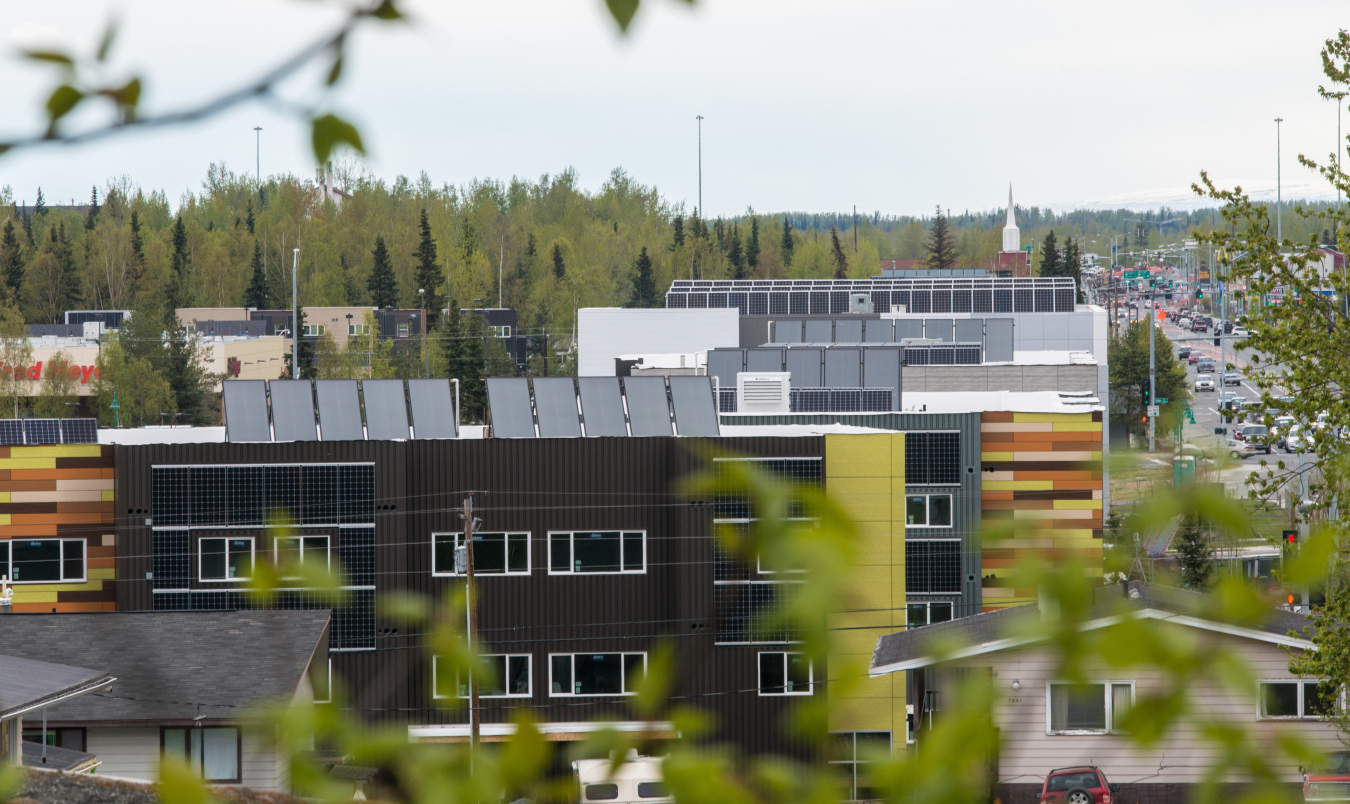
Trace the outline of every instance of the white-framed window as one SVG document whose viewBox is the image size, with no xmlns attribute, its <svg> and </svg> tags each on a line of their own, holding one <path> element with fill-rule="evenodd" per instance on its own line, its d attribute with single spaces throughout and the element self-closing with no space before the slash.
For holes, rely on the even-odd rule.
<svg viewBox="0 0 1350 804">
<path fill-rule="evenodd" d="M 409 337 L 410 333 L 410 326 L 408 322 L 403 322 L 398 324 L 398 337 Z"/>
<path fill-rule="evenodd" d="M 549 533 L 549 574 L 591 574 L 646 573 L 645 531 L 573 531 Z"/>
<path fill-rule="evenodd" d="M 203 781 L 221 783 L 240 783 L 241 748 L 239 727 L 230 726 L 207 726 L 205 727 L 175 728 L 165 727 L 161 729 L 162 753 L 166 756 L 173 756 L 184 760 Z"/>
<path fill-rule="evenodd" d="M 501 338 L 509 338 L 511 335 L 511 326 L 508 325 L 496 326 L 495 325 L 490 327 L 493 331 L 496 337 Z"/>
<path fill-rule="evenodd" d="M 758 656 L 759 672 L 759 696 L 795 695 L 813 695 L 813 669 L 811 661 L 806 654 L 797 652 L 760 652 Z"/>
<path fill-rule="evenodd" d="M 1057 682 L 1047 682 L 1047 734 L 1105 734 L 1119 731 L 1121 721 L 1134 703 L 1134 681 L 1102 681 L 1085 683 Z"/>
<path fill-rule="evenodd" d="M 953 601 L 911 601 L 906 604 L 907 616 L 907 628 L 915 628 L 951 620 L 953 613 Z"/>
<path fill-rule="evenodd" d="M 274 561 L 278 567 L 293 567 L 307 561 L 321 564 L 326 568 L 331 568 L 330 547 L 330 540 L 328 535 L 281 536 L 275 539 Z"/>
<path fill-rule="evenodd" d="M 528 575 L 530 571 L 530 532 L 474 532 L 474 574 Z M 432 533 L 433 576 L 458 576 L 455 555 L 456 548 L 464 546 L 464 533 Z"/>
<path fill-rule="evenodd" d="M 605 653 L 549 654 L 550 696 L 633 695 L 638 682 L 645 676 L 647 655 L 643 653 Z"/>
<path fill-rule="evenodd" d="M 306 337 L 319 337 L 326 334 L 326 325 L 320 324 L 306 324 L 303 328 L 302 335 Z"/>
<path fill-rule="evenodd" d="M 213 581 L 231 581 L 246 580 L 252 577 L 254 554 L 254 539 L 250 537 L 239 538 L 209 537 L 200 539 L 198 544 L 199 556 L 199 580 L 204 582 Z"/>
<path fill-rule="evenodd" d="M 488 654 L 480 657 L 490 669 L 488 676 L 476 678 L 479 696 L 485 698 L 531 697 L 532 691 L 532 662 L 530 654 Z M 433 698 L 444 699 L 455 697 L 468 698 L 470 694 L 468 679 L 460 673 L 440 669 L 438 665 L 440 657 L 433 655 Z"/>
<path fill-rule="evenodd" d="M 1287 679 L 1279 680 L 1263 680 L 1259 682 L 1258 717 L 1262 719 L 1325 719 L 1335 707 L 1335 699 L 1329 699 L 1319 691 L 1319 682 Z"/>
<path fill-rule="evenodd" d="M 86 545 L 83 539 L 36 539 L 16 538 L 9 540 L 0 541 L 0 577 L 8 577 L 11 582 L 16 584 L 85 582 L 86 578 Z"/>
<path fill-rule="evenodd" d="M 951 494 L 907 494 L 906 499 L 906 525 L 926 527 L 953 527 L 952 502 L 953 498 Z"/>
<path fill-rule="evenodd" d="M 362 323 L 364 324 L 348 324 L 348 336 L 365 336 L 369 334 L 370 325 Z"/>
</svg>

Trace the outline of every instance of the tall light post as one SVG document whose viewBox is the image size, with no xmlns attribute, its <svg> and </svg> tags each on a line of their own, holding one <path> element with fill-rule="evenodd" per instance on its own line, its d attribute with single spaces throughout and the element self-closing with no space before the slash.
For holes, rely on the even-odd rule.
<svg viewBox="0 0 1350 804">
<path fill-rule="evenodd" d="M 293 248 L 292 302 L 293 309 L 292 342 L 292 379 L 300 379 L 300 370 L 299 361 L 300 325 L 298 297 L 298 258 L 299 248 Z"/>
<path fill-rule="evenodd" d="M 1282 118 L 1274 118 L 1277 125 L 1277 242 L 1282 244 L 1282 202 L 1281 179 L 1281 158 L 1280 151 L 1281 147 L 1280 136 L 1280 125 L 1282 122 Z"/>
<path fill-rule="evenodd" d="M 1337 104 L 1337 117 L 1336 164 L 1339 172 L 1341 168 L 1341 155 L 1345 148 L 1341 133 L 1341 105 L 1350 93 L 1342 92 L 1327 93 L 1323 96 L 1335 100 Z M 1339 205 L 1341 201 L 1341 191 L 1339 183 L 1337 185 L 1337 204 Z"/>
<path fill-rule="evenodd" d="M 262 129 L 259 125 L 254 127 L 256 140 L 255 143 L 255 172 L 256 178 L 259 188 L 261 188 L 260 173 L 260 133 Z"/>
<path fill-rule="evenodd" d="M 701 114 L 695 117 L 698 122 L 698 188 L 699 214 L 706 220 L 707 217 L 706 212 L 703 208 L 702 195 L 701 160 L 701 122 L 704 118 Z"/>
</svg>

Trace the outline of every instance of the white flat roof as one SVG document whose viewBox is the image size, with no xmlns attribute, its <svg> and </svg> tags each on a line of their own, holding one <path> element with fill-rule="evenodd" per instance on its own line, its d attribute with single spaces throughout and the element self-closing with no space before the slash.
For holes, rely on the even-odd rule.
<svg viewBox="0 0 1350 804">
<path fill-rule="evenodd" d="M 761 425 L 736 425 L 720 424 L 720 436 L 732 437 L 743 436 L 766 436 L 801 437 L 831 434 L 870 434 L 894 432 L 886 429 L 840 424 L 783 424 Z M 798 415 L 796 414 L 772 414 L 776 415 Z"/>
<path fill-rule="evenodd" d="M 99 444 L 143 445 L 148 444 L 201 443 L 225 443 L 225 427 L 152 427 L 113 429 L 98 429 Z"/>
<path fill-rule="evenodd" d="M 1074 393 L 1050 391 L 1026 392 L 997 391 L 992 392 L 902 392 L 902 412 L 961 413 L 994 411 L 1002 412 L 1049 413 L 1083 413 L 1103 411 L 1104 407 L 1094 393 Z"/>
</svg>

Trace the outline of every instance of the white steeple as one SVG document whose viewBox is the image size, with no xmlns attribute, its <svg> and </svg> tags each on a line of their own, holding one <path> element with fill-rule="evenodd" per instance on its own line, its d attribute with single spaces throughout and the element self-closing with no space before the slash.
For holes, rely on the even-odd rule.
<svg viewBox="0 0 1350 804">
<path fill-rule="evenodd" d="M 1003 240 L 1002 251 L 1007 252 L 1020 251 L 1020 232 L 1015 223 L 1013 198 L 1012 189 L 1010 184 L 1007 212 L 1007 221 L 1003 231 Z"/>
</svg>

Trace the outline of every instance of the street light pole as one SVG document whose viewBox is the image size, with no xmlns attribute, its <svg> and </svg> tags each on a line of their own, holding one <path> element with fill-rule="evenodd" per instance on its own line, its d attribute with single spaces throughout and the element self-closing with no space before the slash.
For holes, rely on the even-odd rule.
<svg viewBox="0 0 1350 804">
<path fill-rule="evenodd" d="M 298 258 L 299 248 L 293 248 L 292 304 L 293 308 L 292 339 L 292 379 L 300 379 L 299 353 L 300 325 L 298 297 Z"/>
<path fill-rule="evenodd" d="M 699 214 L 706 220 L 707 216 L 706 212 L 703 208 L 702 193 L 701 152 L 701 122 L 704 118 L 701 114 L 696 117 L 698 124 L 698 188 Z"/>
<path fill-rule="evenodd" d="M 1282 243 L 1282 197 L 1281 186 L 1280 125 L 1282 122 L 1282 118 L 1275 118 L 1274 122 L 1277 122 L 1277 242 Z"/>
</svg>

